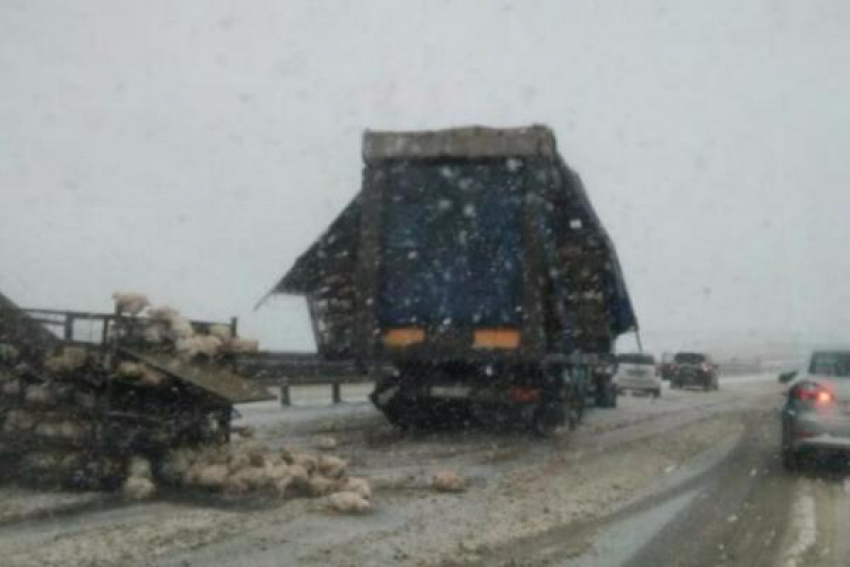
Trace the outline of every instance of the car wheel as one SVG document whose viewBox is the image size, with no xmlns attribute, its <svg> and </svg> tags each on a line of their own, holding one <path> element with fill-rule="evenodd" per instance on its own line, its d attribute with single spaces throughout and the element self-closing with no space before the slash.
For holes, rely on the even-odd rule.
<svg viewBox="0 0 850 567">
<path fill-rule="evenodd" d="M 783 448 L 781 455 L 783 468 L 790 472 L 796 472 L 800 470 L 802 462 L 801 456 L 799 452 L 789 448 Z"/>
<path fill-rule="evenodd" d="M 784 469 L 790 472 L 795 472 L 800 470 L 803 460 L 800 451 L 796 450 L 792 448 L 789 441 L 791 436 L 789 430 L 790 424 L 783 418 L 781 437 L 781 460 Z"/>
</svg>

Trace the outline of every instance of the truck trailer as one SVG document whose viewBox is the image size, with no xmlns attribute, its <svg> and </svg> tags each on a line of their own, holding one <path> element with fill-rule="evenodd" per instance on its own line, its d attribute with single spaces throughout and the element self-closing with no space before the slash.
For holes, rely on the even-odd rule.
<svg viewBox="0 0 850 567">
<path fill-rule="evenodd" d="M 574 426 L 580 419 L 587 400 L 610 407 L 616 404 L 616 389 L 612 386 L 614 340 L 638 326 L 614 246 L 597 216 L 578 176 L 559 156 L 554 135 L 546 126 L 509 129 L 471 127 L 419 132 L 366 132 L 364 136 L 362 189 L 319 238 L 269 292 L 306 296 L 320 359 L 349 360 L 374 376 L 373 402 L 393 424 L 403 427 L 435 426 L 478 420 L 528 424 L 543 434 L 564 423 Z"/>
</svg>

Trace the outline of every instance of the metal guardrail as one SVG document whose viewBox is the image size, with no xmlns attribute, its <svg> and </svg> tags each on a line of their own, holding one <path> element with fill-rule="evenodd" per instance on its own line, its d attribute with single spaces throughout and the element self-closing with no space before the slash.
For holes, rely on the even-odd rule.
<svg viewBox="0 0 850 567">
<path fill-rule="evenodd" d="M 762 371 L 762 365 L 759 359 L 752 360 L 743 360 L 721 361 L 718 364 L 720 375 L 732 375 L 730 376 L 749 374 L 756 374 Z"/>
<path fill-rule="evenodd" d="M 266 382 L 280 388 L 281 406 L 291 406 L 291 386 L 318 386 L 327 385 L 331 387 L 333 404 L 342 403 L 342 384 L 359 384 L 372 382 L 374 379 L 352 361 L 330 361 L 324 360 L 314 353 L 280 352 L 257 352 L 237 355 L 235 362 L 236 372 L 243 377 Z"/>
<path fill-rule="evenodd" d="M 289 352 L 257 352 L 238 354 L 235 362 L 237 371 L 244 376 L 256 379 L 277 379 L 285 377 L 307 384 L 322 383 L 321 380 L 330 376 L 343 376 L 347 377 L 356 376 L 364 373 L 350 360 L 330 361 L 322 359 L 315 353 Z"/>
</svg>

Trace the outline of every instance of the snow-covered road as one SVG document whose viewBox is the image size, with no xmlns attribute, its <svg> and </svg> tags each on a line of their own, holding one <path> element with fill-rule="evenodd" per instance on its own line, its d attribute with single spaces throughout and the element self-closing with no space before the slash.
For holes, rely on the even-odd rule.
<svg viewBox="0 0 850 567">
<path fill-rule="evenodd" d="M 778 409 L 781 389 L 772 375 L 725 378 L 718 392 L 665 390 L 661 398 L 623 397 L 617 410 L 592 410 L 582 428 L 541 441 L 522 434 L 481 431 L 403 435 L 389 427 L 364 399 L 366 387 L 346 392 L 347 403 L 332 407 L 320 390 L 295 393 L 295 407 L 284 409 L 273 403 L 240 407 L 243 423 L 252 425 L 267 443 L 314 450 L 319 436 L 332 435 L 338 440 L 338 453 L 351 461 L 355 472 L 373 479 L 375 509 L 366 516 L 339 516 L 329 513 L 318 500 L 236 502 L 183 494 L 164 494 L 156 501 L 132 505 L 111 497 L 54 495 L 59 515 L 51 517 L 50 498 L 40 494 L 36 513 L 26 513 L 26 492 L 8 487 L 0 539 L 2 565 L 207 565 L 211 566 L 348 565 L 677 565 L 848 565 L 848 544 L 840 531 L 850 517 L 850 485 L 841 471 L 791 476 L 783 471 L 777 457 Z M 436 493 L 428 486 L 431 473 L 448 467 L 470 479 L 468 491 L 457 494 Z M 27 521 L 14 521 L 17 509 Z M 74 497 L 82 501 L 75 512 Z"/>
</svg>

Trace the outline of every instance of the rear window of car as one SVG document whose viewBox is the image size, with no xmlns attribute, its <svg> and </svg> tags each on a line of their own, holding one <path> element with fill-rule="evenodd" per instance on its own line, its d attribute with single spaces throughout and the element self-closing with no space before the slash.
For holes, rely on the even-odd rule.
<svg viewBox="0 0 850 567">
<path fill-rule="evenodd" d="M 618 363 L 635 364 L 647 364 L 651 365 L 656 363 L 652 355 L 642 354 L 622 354 L 618 356 Z"/>
<path fill-rule="evenodd" d="M 702 354 L 694 353 L 677 353 L 674 359 L 676 363 L 692 364 L 696 364 L 706 362 L 706 356 Z"/>
<path fill-rule="evenodd" d="M 809 374 L 816 375 L 838 377 L 850 377 L 850 352 L 820 352 L 813 355 L 810 365 Z"/>
</svg>

